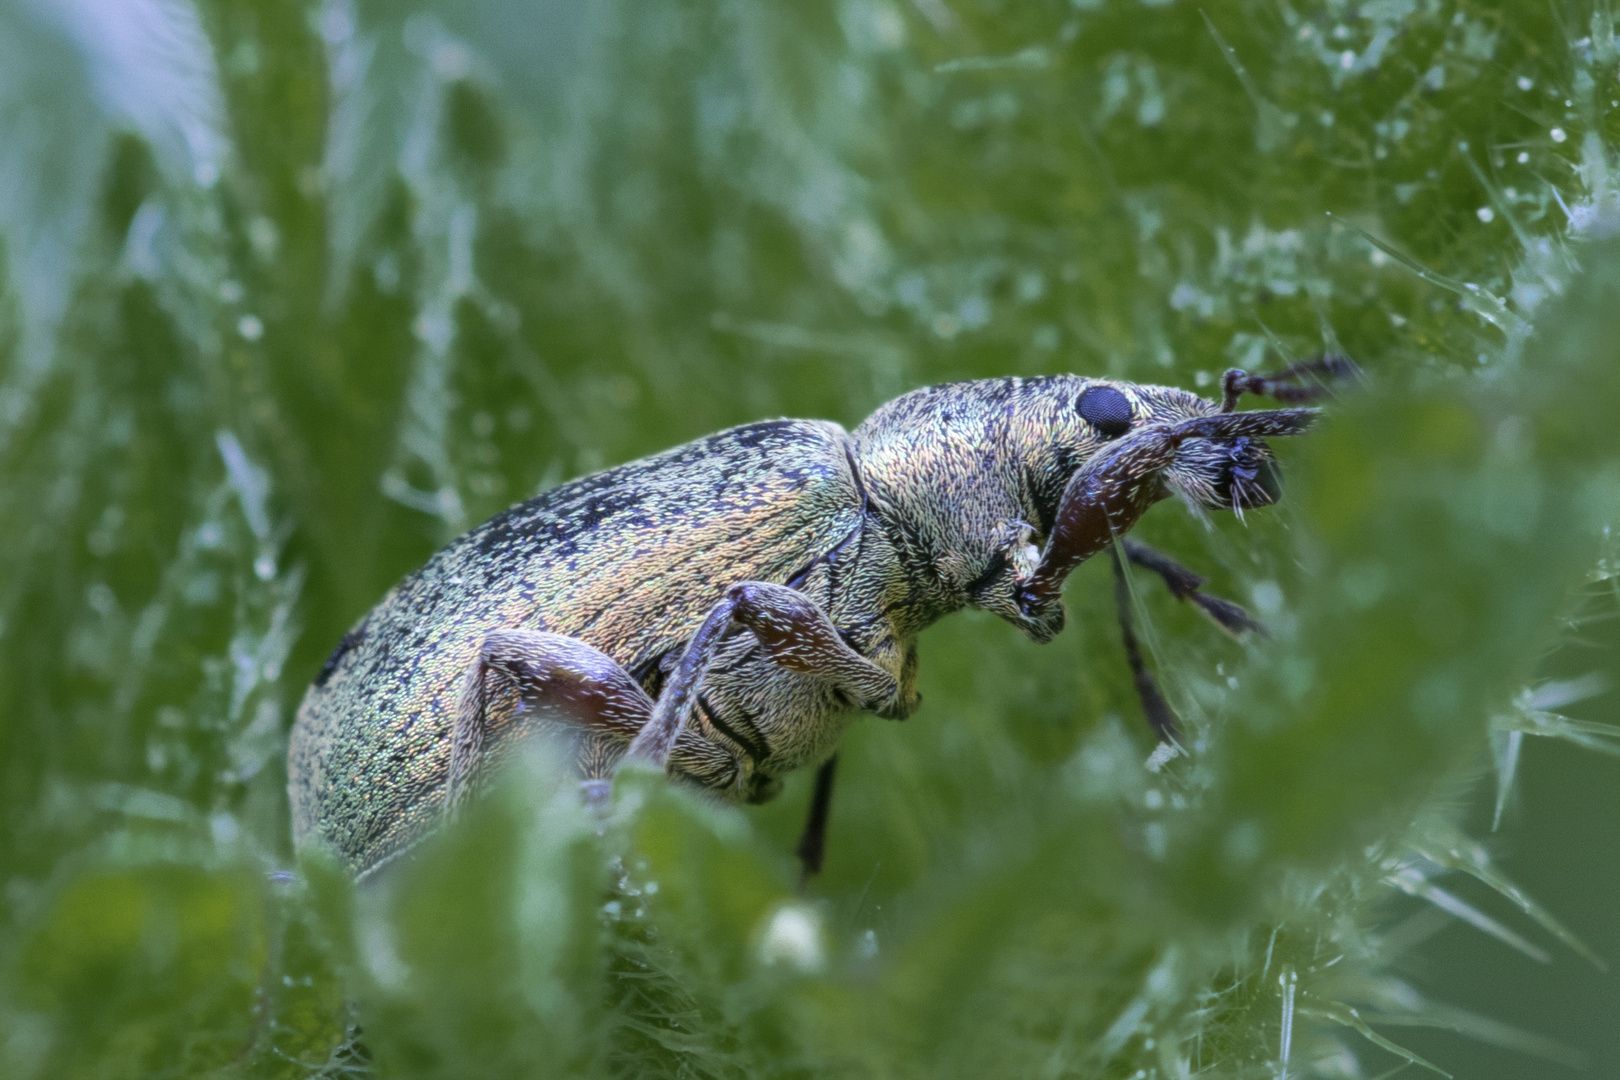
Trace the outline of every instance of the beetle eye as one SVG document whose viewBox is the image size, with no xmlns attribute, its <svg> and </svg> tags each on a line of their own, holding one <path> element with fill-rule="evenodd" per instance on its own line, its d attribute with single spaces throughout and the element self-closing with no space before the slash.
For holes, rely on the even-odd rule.
<svg viewBox="0 0 1620 1080">
<path fill-rule="evenodd" d="M 1094 426 L 1106 437 L 1112 438 L 1124 434 L 1131 426 L 1132 412 L 1130 403 L 1126 396 L 1118 390 L 1107 386 L 1092 386 L 1082 392 L 1076 402 L 1076 408 L 1082 418 Z"/>
</svg>

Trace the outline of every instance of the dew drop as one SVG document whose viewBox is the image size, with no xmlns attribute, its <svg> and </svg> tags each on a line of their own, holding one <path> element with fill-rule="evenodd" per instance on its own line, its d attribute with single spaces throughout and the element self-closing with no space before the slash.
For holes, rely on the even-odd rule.
<svg viewBox="0 0 1620 1080">
<path fill-rule="evenodd" d="M 1256 608 L 1267 614 L 1275 614 L 1281 611 L 1284 601 L 1283 592 L 1276 582 L 1268 581 L 1257 582 L 1252 588 L 1251 596 Z"/>
<path fill-rule="evenodd" d="M 782 964 L 808 973 L 820 969 L 824 961 L 821 921 L 818 912 L 808 904 L 790 902 L 779 907 L 769 920 L 759 945 L 760 959 L 767 964 Z"/>
</svg>

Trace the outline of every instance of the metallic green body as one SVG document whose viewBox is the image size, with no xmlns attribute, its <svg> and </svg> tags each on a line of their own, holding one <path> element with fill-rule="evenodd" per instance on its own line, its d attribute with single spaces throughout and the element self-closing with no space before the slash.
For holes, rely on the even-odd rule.
<svg viewBox="0 0 1620 1080">
<path fill-rule="evenodd" d="M 791 584 L 821 605 L 852 647 L 898 677 L 902 688 L 896 719 L 915 709 L 916 635 L 940 616 L 972 604 L 998 613 L 1041 639 L 1056 631 L 1026 625 L 1014 600 L 1014 579 L 1032 565 L 1069 477 L 1108 440 L 1075 412 L 1076 395 L 1097 380 L 1057 376 L 954 384 L 917 391 L 885 405 L 851 434 L 828 422 L 779 420 L 747 425 L 565 484 L 510 509 L 458 539 L 393 589 L 340 643 L 300 706 L 288 753 L 295 842 L 324 845 L 361 874 L 408 847 L 440 821 L 445 805 L 451 723 L 460 687 L 488 632 L 530 627 L 580 639 L 614 659 L 655 697 L 673 661 L 728 585 L 749 580 Z M 702 703 L 678 741 L 670 769 L 729 797 L 760 801 L 774 793 L 776 776 L 828 758 L 858 708 L 816 676 L 786 671 L 768 659 L 746 630 L 732 634 L 702 684 Z M 1214 414 L 1218 406 L 1182 390 L 1106 382 L 1128 396 L 1138 425 Z M 512 701 L 490 721 L 494 745 L 509 747 L 527 724 L 522 704 Z M 1197 484 L 1171 467 L 1161 479 L 1167 490 Z"/>
</svg>

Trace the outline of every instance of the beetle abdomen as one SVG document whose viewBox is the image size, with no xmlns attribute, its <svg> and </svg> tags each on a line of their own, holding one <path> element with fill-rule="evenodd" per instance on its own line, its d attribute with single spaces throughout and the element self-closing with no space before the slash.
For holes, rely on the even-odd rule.
<svg viewBox="0 0 1620 1080">
<path fill-rule="evenodd" d="M 683 644 L 727 586 L 742 579 L 783 582 L 850 534 L 862 518 L 861 498 L 842 427 L 819 421 L 777 420 L 734 428 L 661 454 L 574 480 L 511 508 L 457 539 L 388 594 L 344 639 L 304 697 L 288 751 L 296 843 L 324 843 L 361 871 L 411 843 L 440 816 L 449 757 L 448 736 L 461 683 L 487 632 L 522 626 L 579 638 L 631 670 Z"/>
</svg>

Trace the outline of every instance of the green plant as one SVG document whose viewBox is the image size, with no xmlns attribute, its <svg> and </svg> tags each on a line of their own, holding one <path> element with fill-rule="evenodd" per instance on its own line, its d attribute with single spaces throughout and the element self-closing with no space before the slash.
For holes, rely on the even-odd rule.
<svg viewBox="0 0 1620 1080">
<path fill-rule="evenodd" d="M 1609 11 L 1390 0 L 1351 5 L 885 2 L 478 5 L 208 0 L 55 5 L 1 4 L 0 551 L 0 1061 L 8 1075 L 408 1075 L 1345 1076 L 1401 1064 L 1399 1022 L 1432 1022 L 1557 1059 L 1565 1049 L 1423 997 L 1399 969 L 1422 918 L 1397 924 L 1397 892 L 1428 898 L 1535 952 L 1528 923 L 1489 917 L 1436 877 L 1450 868 L 1499 886 L 1549 929 L 1552 917 L 1507 885 L 1462 827 L 1467 796 L 1493 762 L 1507 791 L 1524 732 L 1615 749 L 1615 729 L 1562 705 L 1601 688 L 1571 640 L 1614 612 L 1617 461 L 1616 48 Z M 1136 716 L 1100 570 L 1076 576 L 1068 634 L 1040 650 L 990 620 L 958 620 L 925 636 L 925 710 L 909 725 L 865 724 L 849 742 L 824 880 L 798 900 L 789 853 L 805 785 L 760 812 L 716 808 L 635 774 L 600 840 L 542 759 L 524 764 L 480 812 L 378 888 L 357 893 L 318 864 L 291 871 L 281 754 L 291 708 L 331 644 L 391 583 L 463 527 L 556 480 L 761 415 L 827 416 L 848 423 L 909 386 L 967 376 L 1076 370 L 1207 388 L 1222 370 L 1329 349 L 1357 357 L 1369 382 L 1286 455 L 1290 494 L 1278 509 L 1208 526 L 1171 506 L 1148 515 L 1142 536 L 1211 574 L 1276 628 L 1273 643 L 1236 646 L 1149 589 L 1138 598 L 1159 670 L 1193 734 L 1188 756 L 1156 754 Z"/>
</svg>

